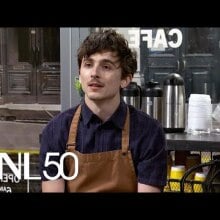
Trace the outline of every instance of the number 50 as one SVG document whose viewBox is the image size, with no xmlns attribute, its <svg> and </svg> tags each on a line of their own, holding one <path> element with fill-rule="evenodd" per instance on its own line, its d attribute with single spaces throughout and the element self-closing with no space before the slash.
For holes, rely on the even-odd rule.
<svg viewBox="0 0 220 220">
<path fill-rule="evenodd" d="M 48 175 L 46 170 L 43 170 L 43 173 L 45 177 L 49 180 L 55 180 L 59 178 L 61 175 L 64 180 L 72 180 L 76 178 L 78 174 L 78 158 L 75 154 L 71 152 L 67 152 L 61 155 L 60 159 L 60 163 L 59 163 L 56 161 L 50 160 L 50 156 L 59 156 L 60 153 L 58 152 L 50 152 L 46 154 L 45 164 L 45 167 L 47 167 L 51 165 L 53 165 L 57 167 L 58 171 L 56 175 L 52 177 Z M 75 171 L 73 175 L 69 177 L 64 174 L 64 160 L 66 156 L 70 156 L 74 158 L 75 166 Z"/>
</svg>

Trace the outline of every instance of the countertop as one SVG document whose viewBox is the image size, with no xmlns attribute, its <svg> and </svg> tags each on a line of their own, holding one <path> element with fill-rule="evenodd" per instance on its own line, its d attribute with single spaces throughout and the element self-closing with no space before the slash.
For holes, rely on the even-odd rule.
<svg viewBox="0 0 220 220">
<path fill-rule="evenodd" d="M 166 133 L 167 146 L 167 150 L 184 150 L 197 151 L 201 151 L 220 152 L 220 133 L 201 134 L 197 135 L 195 135 L 189 134 L 185 132 L 183 133 Z"/>
</svg>

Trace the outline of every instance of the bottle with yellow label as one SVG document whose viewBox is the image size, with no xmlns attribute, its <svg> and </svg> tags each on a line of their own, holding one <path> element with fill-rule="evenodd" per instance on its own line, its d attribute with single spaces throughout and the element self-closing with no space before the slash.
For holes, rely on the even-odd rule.
<svg viewBox="0 0 220 220">
<path fill-rule="evenodd" d="M 183 176 L 185 172 L 185 166 L 183 165 L 177 165 L 175 166 L 171 166 L 170 175 L 170 187 L 171 191 L 180 191 L 180 181 Z"/>
<path fill-rule="evenodd" d="M 203 192 L 202 186 L 202 182 L 204 182 L 205 178 L 206 177 L 204 173 L 198 172 L 196 172 L 194 177 L 194 181 L 195 181 L 193 185 L 193 188 L 194 192 L 201 192 L 199 193 Z"/>
</svg>

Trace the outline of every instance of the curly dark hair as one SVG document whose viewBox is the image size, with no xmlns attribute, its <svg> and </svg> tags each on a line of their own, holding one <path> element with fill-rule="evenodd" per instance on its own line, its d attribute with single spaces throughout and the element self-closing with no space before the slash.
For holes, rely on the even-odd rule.
<svg viewBox="0 0 220 220">
<path fill-rule="evenodd" d="M 109 51 L 116 52 L 118 57 L 119 57 L 120 62 L 120 66 L 122 69 L 122 78 L 126 77 L 128 74 L 132 74 L 132 77 L 135 72 L 136 72 L 137 68 L 137 59 L 136 52 L 131 50 L 128 46 L 128 42 L 123 36 L 112 29 L 101 29 L 97 32 L 93 32 L 85 39 L 81 45 L 78 50 L 78 64 L 79 68 L 80 68 L 82 60 L 84 57 L 88 57 L 93 54 L 99 52 L 105 51 Z"/>
</svg>

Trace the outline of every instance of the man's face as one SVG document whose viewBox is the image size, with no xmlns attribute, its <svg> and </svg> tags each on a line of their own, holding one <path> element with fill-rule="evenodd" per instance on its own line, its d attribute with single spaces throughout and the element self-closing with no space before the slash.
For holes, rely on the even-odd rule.
<svg viewBox="0 0 220 220">
<path fill-rule="evenodd" d="M 85 93 L 85 98 L 95 101 L 100 101 L 116 99 L 120 98 L 120 87 L 125 87 L 128 83 L 130 77 L 125 79 L 121 79 L 122 71 L 120 64 L 119 59 L 114 52 L 111 52 L 101 52 L 93 54 L 87 58 L 83 58 L 80 69 L 80 73 L 79 78 L 82 85 L 83 90 Z"/>
</svg>

